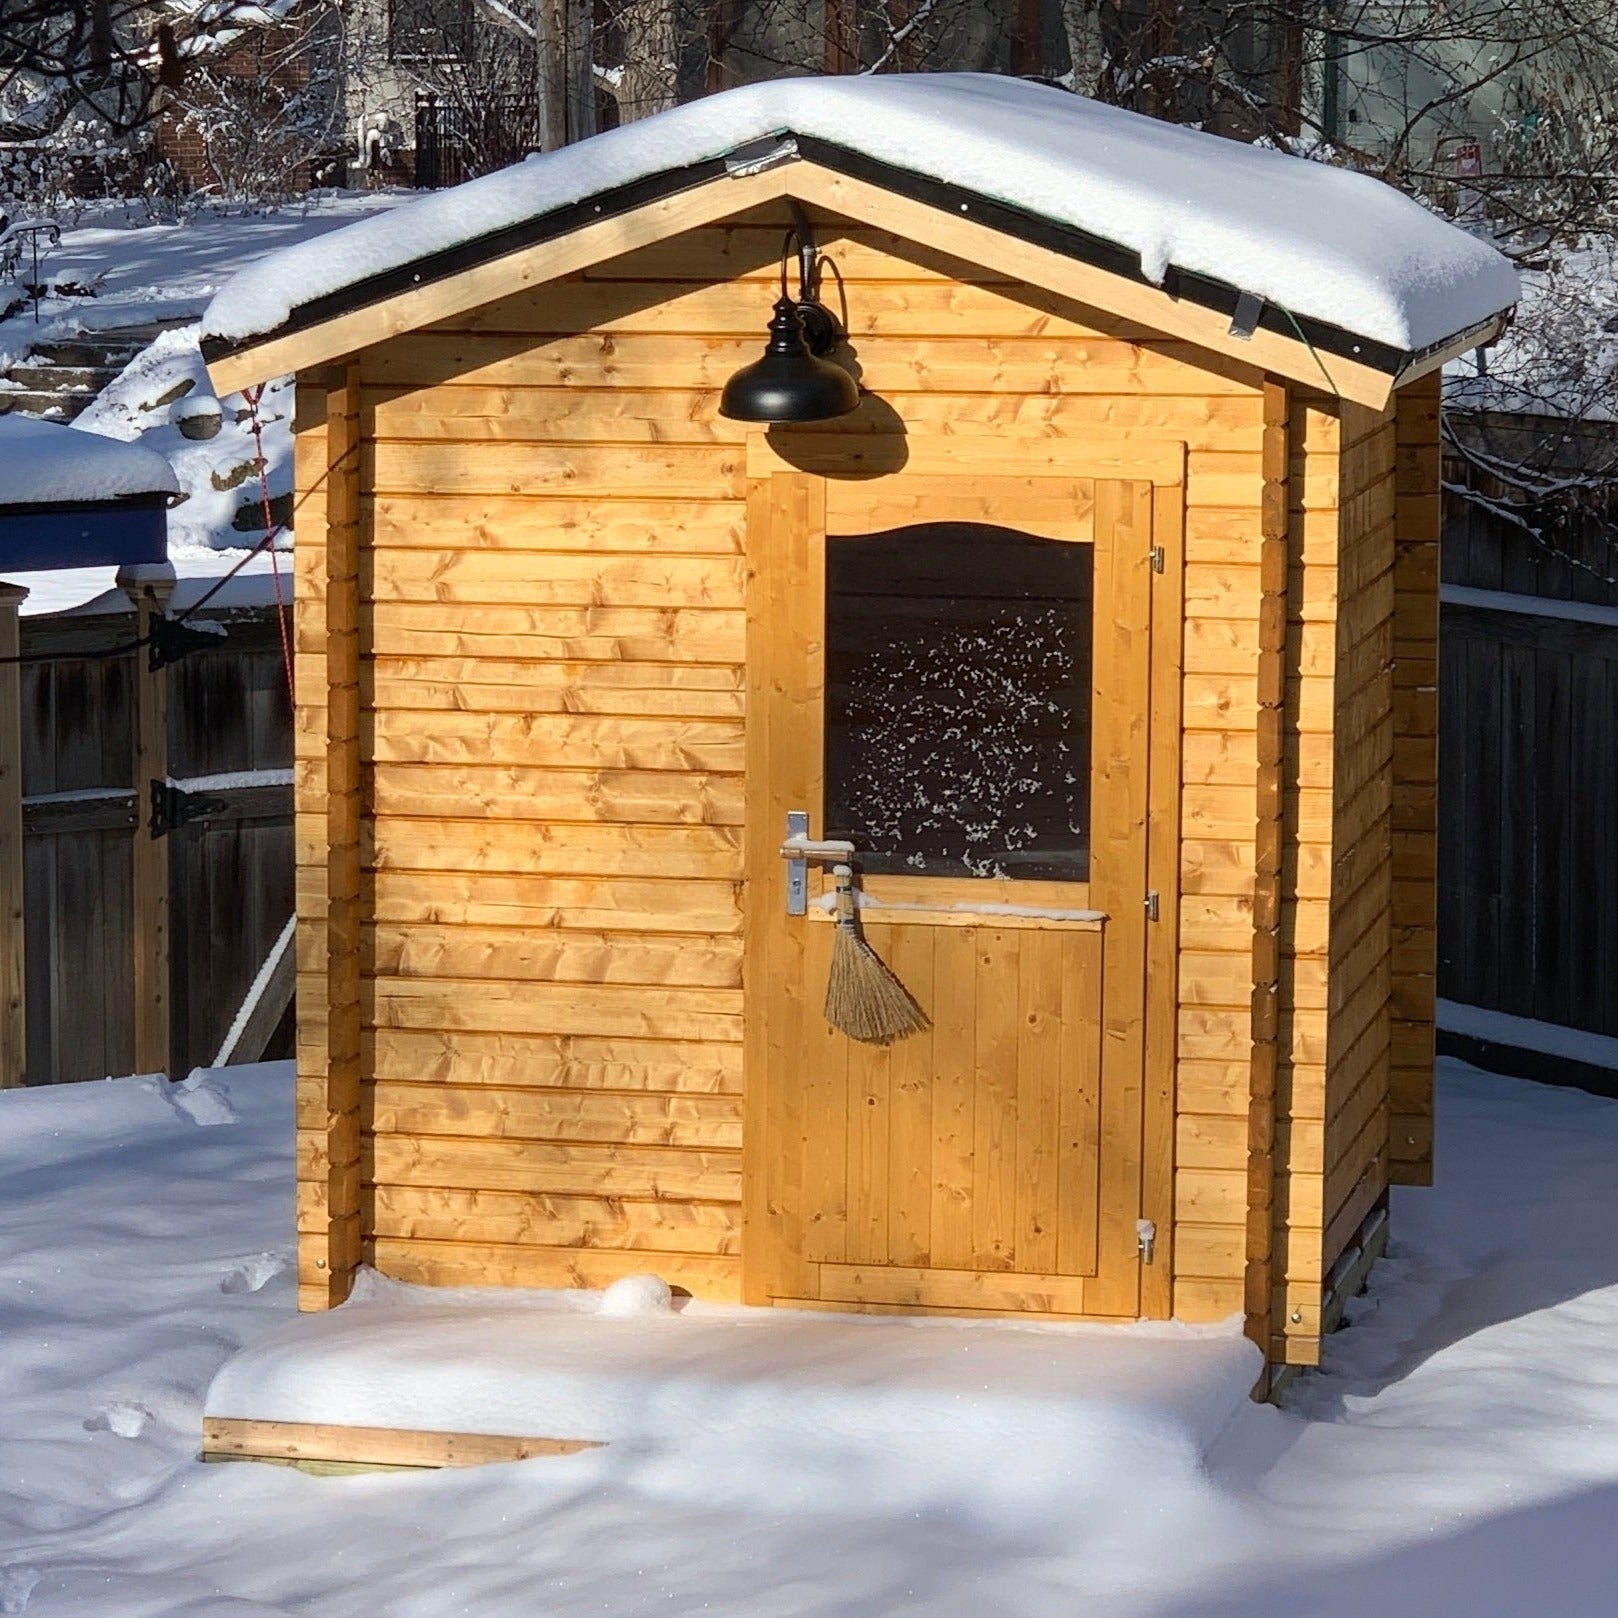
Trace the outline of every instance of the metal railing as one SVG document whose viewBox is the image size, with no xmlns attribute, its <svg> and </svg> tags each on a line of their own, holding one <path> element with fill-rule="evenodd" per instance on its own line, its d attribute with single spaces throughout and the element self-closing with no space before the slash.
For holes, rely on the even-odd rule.
<svg viewBox="0 0 1618 1618">
<path fill-rule="evenodd" d="M 541 148 L 543 128 L 539 98 L 522 94 L 486 95 L 474 107 L 448 100 L 432 92 L 418 92 L 415 105 L 416 162 L 414 184 L 419 188 L 442 188 L 510 165 Z"/>
</svg>

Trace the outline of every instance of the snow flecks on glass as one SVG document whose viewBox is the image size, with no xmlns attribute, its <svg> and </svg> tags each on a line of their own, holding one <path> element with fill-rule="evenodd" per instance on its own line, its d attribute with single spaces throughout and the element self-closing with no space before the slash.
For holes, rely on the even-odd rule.
<svg viewBox="0 0 1618 1618">
<path fill-rule="evenodd" d="M 828 608 L 827 817 L 830 834 L 852 836 L 867 870 L 988 877 L 1082 878 L 1086 874 L 1088 837 L 1089 549 L 994 530 L 942 526 L 834 543 Z"/>
</svg>

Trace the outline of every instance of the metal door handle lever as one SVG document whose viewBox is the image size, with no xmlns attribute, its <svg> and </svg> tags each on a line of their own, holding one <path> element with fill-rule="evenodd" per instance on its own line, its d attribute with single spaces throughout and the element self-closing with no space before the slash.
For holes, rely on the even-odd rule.
<svg viewBox="0 0 1618 1618">
<path fill-rule="evenodd" d="M 848 861 L 856 850 L 851 842 L 843 840 L 812 840 L 806 837 L 787 838 L 781 846 L 781 856 L 791 861 L 814 861 L 818 863 L 836 863 Z"/>
<path fill-rule="evenodd" d="M 809 862 L 834 863 L 849 861 L 855 852 L 853 843 L 845 840 L 813 840 L 808 836 L 809 818 L 807 811 L 789 811 L 787 818 L 787 836 L 780 848 L 780 855 L 788 861 L 787 908 L 788 915 L 801 916 L 807 914 Z"/>
</svg>

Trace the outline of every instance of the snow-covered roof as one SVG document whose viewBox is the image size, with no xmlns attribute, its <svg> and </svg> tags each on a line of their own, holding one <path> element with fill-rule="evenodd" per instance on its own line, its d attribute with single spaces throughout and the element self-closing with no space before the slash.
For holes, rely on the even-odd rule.
<svg viewBox="0 0 1618 1618">
<path fill-rule="evenodd" d="M 221 289 L 204 316 L 204 336 L 222 347 L 241 346 L 282 326 L 310 303 L 347 293 L 364 302 L 364 283 L 625 186 L 700 166 L 774 134 L 819 141 L 1115 244 L 1138 257 L 1143 277 L 1161 286 L 1174 268 L 1250 293 L 1300 319 L 1317 321 L 1408 354 L 1429 348 L 1487 321 L 1517 301 L 1517 273 L 1493 247 L 1370 177 L 1161 122 L 1029 81 L 976 73 L 780 79 L 711 96 L 441 192 L 251 265 Z"/>
<path fill-rule="evenodd" d="M 169 461 L 153 450 L 56 423 L 8 414 L 0 417 L 0 508 L 66 504 L 93 504 L 149 495 L 178 494 L 180 487 Z"/>
</svg>

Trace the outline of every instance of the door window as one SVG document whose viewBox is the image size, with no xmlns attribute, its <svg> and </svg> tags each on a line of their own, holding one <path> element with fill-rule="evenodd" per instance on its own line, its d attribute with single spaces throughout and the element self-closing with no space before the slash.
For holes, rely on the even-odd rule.
<svg viewBox="0 0 1618 1618">
<path fill-rule="evenodd" d="M 988 524 L 953 522 L 915 525 L 871 535 L 828 536 L 826 573 L 825 834 L 855 842 L 863 871 L 880 874 L 1082 881 L 1089 877 L 1093 563 L 1092 544 L 1042 538 Z"/>
</svg>

